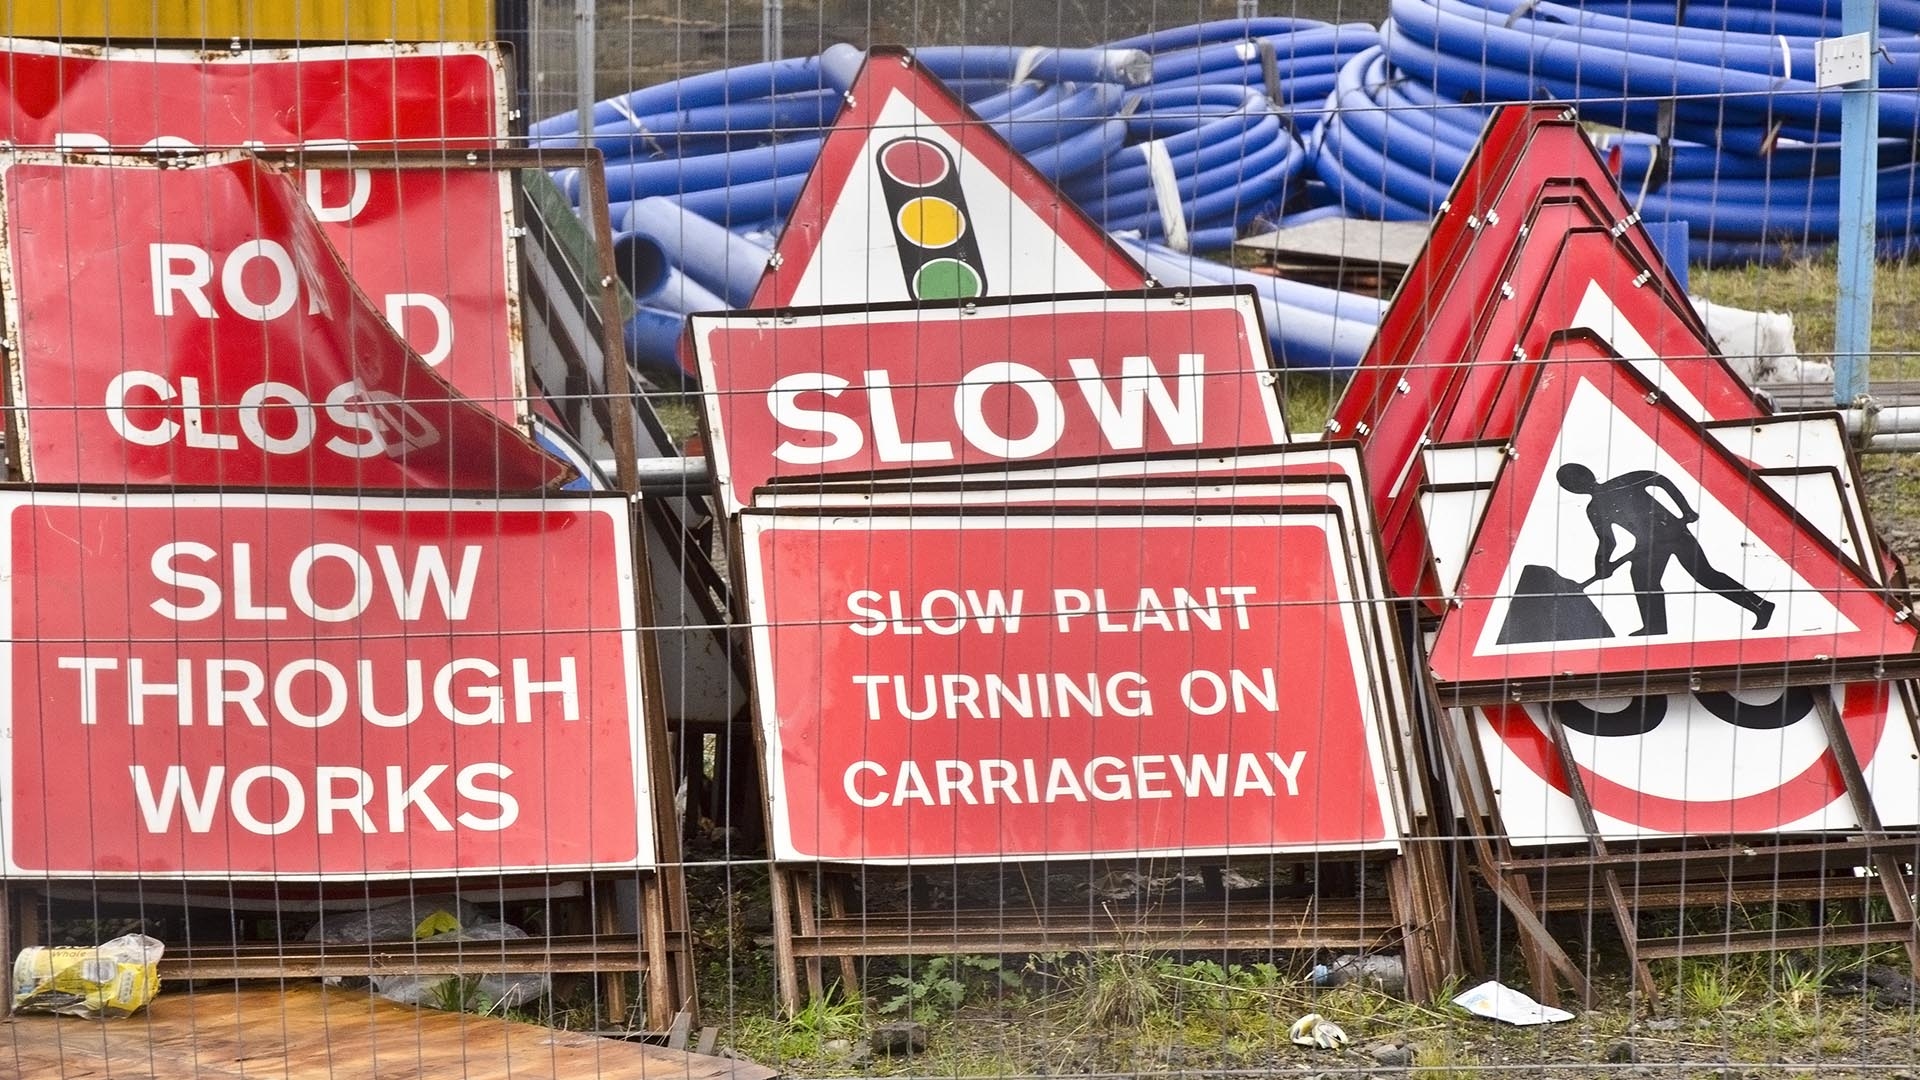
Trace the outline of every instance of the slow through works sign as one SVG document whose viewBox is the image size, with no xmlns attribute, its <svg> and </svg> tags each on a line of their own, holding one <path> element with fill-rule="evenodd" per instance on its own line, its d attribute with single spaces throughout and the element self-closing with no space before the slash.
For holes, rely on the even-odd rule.
<svg viewBox="0 0 1920 1080">
<path fill-rule="evenodd" d="M 18 875 L 348 878 L 649 865 L 653 858 L 627 516 L 619 500 L 553 499 L 531 504 L 300 496 L 69 494 L 41 490 L 0 495 L 6 530 L 0 593 L 12 627 L 0 659 L 10 698 L 4 725 L 5 872 Z"/>
<path fill-rule="evenodd" d="M 1394 843 L 1374 705 L 1356 676 L 1370 668 L 1338 515 L 1330 511 L 1050 513 L 1000 507 L 977 515 L 919 511 L 909 515 L 808 516 L 749 512 L 742 517 L 757 687 L 770 764 L 777 859 L 876 862 L 1368 849 Z"/>
</svg>

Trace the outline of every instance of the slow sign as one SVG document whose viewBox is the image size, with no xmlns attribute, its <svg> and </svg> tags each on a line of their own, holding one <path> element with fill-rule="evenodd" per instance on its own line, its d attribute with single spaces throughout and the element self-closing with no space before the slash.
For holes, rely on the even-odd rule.
<svg viewBox="0 0 1920 1080">
<path fill-rule="evenodd" d="M 925 469 L 1151 451 L 1206 451 L 1287 441 L 1273 367 L 1252 292 L 1224 287 L 1184 291 L 978 301 L 963 307 L 906 304 L 692 317 L 689 330 L 701 380 L 715 474 L 728 510 L 750 505 L 755 489 L 775 480 L 866 473 L 909 466 Z"/>
<path fill-rule="evenodd" d="M 644 866 L 653 860 L 627 515 L 621 500 L 580 497 L 525 503 L 313 496 L 75 494 L 40 490 L 0 494 L 6 529 L 0 596 L 12 627 L 4 658 L 9 701 L 4 727 L 8 874 L 60 876 L 371 877 Z"/>
</svg>

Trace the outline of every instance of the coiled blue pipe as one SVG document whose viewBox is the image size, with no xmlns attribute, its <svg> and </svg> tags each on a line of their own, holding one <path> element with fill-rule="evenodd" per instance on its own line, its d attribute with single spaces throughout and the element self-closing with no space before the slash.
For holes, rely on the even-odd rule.
<svg viewBox="0 0 1920 1080">
<path fill-rule="evenodd" d="M 1338 212 L 1405 220 L 1429 217 L 1472 152 L 1494 101 L 1552 98 L 1576 101 L 1584 117 L 1627 130 L 1601 141 L 1602 153 L 1648 221 L 1687 221 L 1697 260 L 1768 257 L 1830 240 L 1835 221 L 1837 99 L 1811 85 L 1813 39 L 1837 32 L 1835 0 L 1697 0 L 1684 4 L 1615 0 L 1567 4 L 1525 0 L 1391 0 L 1391 20 L 1380 28 L 1289 19 L 1226 20 L 1161 30 L 1092 49 L 1027 49 L 1016 46 L 923 47 L 915 53 L 1097 222 L 1148 243 L 1167 231 L 1153 181 L 1169 182 L 1193 250 L 1223 249 L 1255 217 L 1290 223 Z M 653 287 L 643 334 L 630 324 L 628 337 L 672 365 L 670 321 L 701 293 L 735 306 L 750 298 L 766 248 L 737 238 L 745 230 L 777 230 L 798 195 L 862 54 L 841 44 L 816 57 L 716 71 L 624 95 L 592 109 L 589 138 L 607 154 L 614 221 L 633 268 L 643 246 L 686 285 Z M 1352 297 L 1328 312 L 1313 293 L 1151 246 L 1143 249 L 1162 281 L 1252 279 L 1276 328 L 1275 347 L 1290 363 L 1338 367 L 1373 321 Z M 1900 251 L 1910 236 L 1920 93 L 1881 95 L 1883 246 Z M 1890 55 L 1879 62 L 1884 86 L 1920 87 L 1920 40 L 1897 31 L 1920 31 L 1920 0 L 1880 4 Z M 571 113 L 534 124 L 535 145 L 578 145 L 578 117 Z M 561 171 L 560 186 L 577 199 L 578 178 Z"/>
<path fill-rule="evenodd" d="M 1160 246 L 1121 239 L 1121 243 L 1129 249 L 1155 279 L 1166 285 L 1247 284 L 1258 290 L 1269 342 L 1277 361 L 1290 369 L 1343 370 L 1356 366 L 1371 342 L 1380 316 L 1381 303 L 1364 297 L 1241 271 Z"/>
<path fill-rule="evenodd" d="M 1110 42 L 1107 47 L 1139 49 L 1154 53 L 1168 52 L 1215 42 L 1245 40 L 1317 30 L 1327 25 L 1316 20 L 1278 17 L 1220 20 L 1160 30 Z"/>
<path fill-rule="evenodd" d="M 689 381 L 678 360 L 678 346 L 685 320 L 685 314 L 641 306 L 623 327 L 623 341 L 629 361 L 652 380 L 668 388 L 677 389 Z"/>
<path fill-rule="evenodd" d="M 595 104 L 590 115 L 589 131 L 626 123 L 637 116 L 667 113 L 706 106 L 722 106 L 822 88 L 820 65 L 815 58 L 795 58 L 750 65 L 692 76 L 670 83 L 642 89 Z M 560 147 L 578 145 L 577 139 L 569 140 L 563 137 L 581 133 L 577 110 L 535 122 L 528 127 L 534 146 Z"/>
<path fill-rule="evenodd" d="M 914 48 L 914 59 L 943 80 L 959 78 L 1034 79 L 1050 82 L 1109 82 L 1143 86 L 1152 76 L 1151 58 L 1141 50 L 1123 47 L 1080 49 L 1024 48 L 1008 46 L 970 45 Z"/>
<path fill-rule="evenodd" d="M 1448 196 L 1451 184 L 1473 151 L 1485 110 L 1448 96 L 1446 85 L 1472 85 L 1490 93 L 1507 81 L 1539 82 L 1539 69 L 1527 74 L 1498 68 L 1486 36 L 1474 39 L 1474 56 L 1453 55 L 1414 45 L 1398 17 L 1406 9 L 1428 14 L 1444 8 L 1449 18 L 1468 23 L 1460 0 L 1395 0 L 1396 21 L 1378 50 L 1343 67 L 1330 103 L 1338 112 L 1318 130 L 1316 171 L 1349 209 L 1369 217 L 1428 217 Z M 1603 147 L 1628 196 L 1648 222 L 1686 222 L 1692 233 L 1694 260 L 1715 263 L 1820 246 L 1833 240 L 1838 230 L 1837 148 L 1830 144 L 1780 144 L 1763 121 L 1740 124 L 1735 101 L 1692 101 L 1676 111 L 1676 129 L 1684 136 L 1699 135 L 1709 109 L 1734 109 L 1708 131 L 1717 145 L 1630 133 L 1610 139 Z M 1883 140 L 1880 227 L 1889 238 L 1912 233 L 1913 146 L 1903 139 Z M 1660 102 L 1613 98 L 1610 83 L 1598 105 L 1604 118 L 1632 120 L 1646 110 L 1657 116 Z M 1610 43 L 1651 41 L 1652 31 L 1624 32 L 1606 18 L 1580 12 L 1580 35 L 1613 33 Z M 1570 11 L 1550 3 L 1524 9 L 1509 0 L 1487 0 L 1483 16 L 1502 12 L 1552 16 Z M 1717 34 L 1695 33 L 1670 52 L 1687 56 Z M 1643 59 L 1612 53 L 1579 72 Z M 1672 70 L 1673 61 L 1657 57 L 1647 70 Z M 1775 106 L 1788 95 L 1767 98 Z"/>
<path fill-rule="evenodd" d="M 1781 38 L 1769 42 L 1672 27 L 1622 31 L 1598 15 L 1571 25 L 1533 16 L 1508 24 L 1520 6 L 1507 0 L 1481 0 L 1477 5 L 1454 0 L 1392 0 L 1391 17 L 1396 33 L 1414 44 L 1430 46 L 1454 63 L 1441 67 L 1445 90 L 1470 93 L 1476 85 L 1485 93 L 1511 98 L 1530 98 L 1537 76 L 1571 85 L 1579 99 L 1606 98 L 1716 97 L 1734 122 L 1781 118 L 1826 131 L 1838 130 L 1839 94 L 1814 88 L 1812 45 Z M 1913 132 L 1920 123 L 1920 95 L 1889 93 L 1878 96 L 1882 124 L 1890 131 Z M 1890 89 L 1920 88 L 1920 52 L 1896 48 L 1882 68 L 1883 85 Z M 1559 5 L 1539 4 L 1535 10 L 1566 13 Z"/>
</svg>

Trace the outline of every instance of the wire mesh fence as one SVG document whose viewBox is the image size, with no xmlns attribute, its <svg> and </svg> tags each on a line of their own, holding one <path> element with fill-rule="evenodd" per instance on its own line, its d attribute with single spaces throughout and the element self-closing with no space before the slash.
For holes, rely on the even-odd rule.
<svg viewBox="0 0 1920 1080">
<path fill-rule="evenodd" d="M 86 8 L 24 1 L 0 19 L 0 296 L 7 374 L 5 762 L 0 764 L 0 950 L 15 962 L 0 1073 L 15 1075 L 799 1076 L 1446 1075 L 1902 1076 L 1918 1068 L 1914 875 L 1920 860 L 1920 660 L 1904 562 L 1913 551 L 1914 191 L 1920 94 L 1920 4 L 1394 0 L 1389 3 L 544 0 L 466 9 L 305 12 L 268 5 L 227 29 L 157 4 L 133 32 Z"/>
</svg>

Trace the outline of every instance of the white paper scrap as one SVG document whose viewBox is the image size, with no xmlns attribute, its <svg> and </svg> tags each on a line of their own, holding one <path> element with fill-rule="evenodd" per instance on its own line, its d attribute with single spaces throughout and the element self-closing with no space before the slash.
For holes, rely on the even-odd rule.
<svg viewBox="0 0 1920 1080">
<path fill-rule="evenodd" d="M 1524 994 L 1495 981 L 1488 981 L 1461 994 L 1453 1000 L 1455 1004 L 1477 1015 L 1519 1026 L 1529 1026 L 1567 1021 L 1574 1018 L 1574 1014 L 1560 1009 L 1542 1005 Z"/>
</svg>

